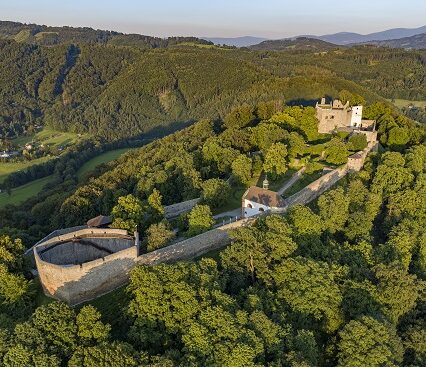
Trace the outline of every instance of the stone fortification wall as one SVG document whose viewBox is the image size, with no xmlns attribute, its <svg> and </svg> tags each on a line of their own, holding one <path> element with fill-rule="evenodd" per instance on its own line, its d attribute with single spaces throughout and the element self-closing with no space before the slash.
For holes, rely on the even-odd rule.
<svg viewBox="0 0 426 367">
<path fill-rule="evenodd" d="M 89 228 L 85 225 L 81 226 L 79 226 L 71 227 L 63 229 L 59 229 L 55 230 L 45 237 L 29 248 L 25 251 L 25 255 L 33 254 L 33 248 L 39 244 L 43 242 L 45 242 L 50 239 L 67 233 L 74 232 L 80 230 Z"/>
<path fill-rule="evenodd" d="M 352 171 L 357 172 L 361 170 L 369 153 L 373 151 L 377 153 L 378 147 L 378 142 L 374 140 L 375 141 L 370 141 L 365 149 L 361 151 L 354 154 L 348 158 L 348 161 L 347 165 L 348 171 Z"/>
<path fill-rule="evenodd" d="M 312 201 L 328 190 L 349 172 L 357 172 L 361 170 L 368 154 L 372 151 L 376 151 L 378 147 L 378 141 L 371 141 L 364 150 L 357 153 L 349 157 L 347 164 L 329 172 L 321 177 L 298 192 L 285 200 L 285 204 L 283 208 L 274 209 L 273 213 L 284 213 L 292 206 L 299 204 L 304 205 Z"/>
<path fill-rule="evenodd" d="M 241 227 L 250 225 L 257 219 L 253 217 L 240 220 L 223 226 L 206 232 L 194 237 L 190 238 L 169 246 L 142 255 L 137 258 L 137 263 L 143 265 L 154 265 L 182 260 L 189 260 L 195 258 L 204 254 L 224 247 L 230 243 L 229 232 L 230 230 Z"/>
<path fill-rule="evenodd" d="M 274 213 L 285 213 L 291 206 L 299 204 L 303 205 L 308 204 L 336 184 L 340 179 L 344 177 L 350 172 L 357 172 L 361 170 L 368 155 L 371 151 L 376 151 L 378 147 L 377 141 L 373 141 L 368 143 L 367 147 L 363 150 L 350 156 L 348 159 L 348 163 L 341 167 L 335 169 L 326 174 L 310 184 L 295 194 L 286 199 L 284 207 L 274 210 Z"/>
<path fill-rule="evenodd" d="M 284 213 L 292 206 L 300 204 L 300 205 L 304 205 L 310 202 L 319 196 L 331 187 L 343 177 L 347 174 L 347 164 L 326 174 L 321 177 L 298 192 L 285 200 L 285 204 L 282 208 L 278 208 L 273 210 L 274 213 Z"/>
<path fill-rule="evenodd" d="M 51 238 L 44 242 L 34 248 L 34 255 L 39 276 L 43 287 L 46 294 L 54 298 L 65 301 L 69 304 L 73 305 L 90 300 L 110 291 L 126 283 L 128 279 L 130 269 L 134 267 L 139 253 L 139 240 L 137 236 L 132 247 L 130 247 L 112 254 L 78 265 L 61 265 L 53 264 L 42 259 L 38 254 L 38 250 L 62 240 L 70 240 L 76 237 L 81 237 L 86 236 L 90 238 L 94 236 L 94 232 L 98 236 L 126 235 L 127 231 L 111 229 L 86 229 L 72 233 Z"/>
<path fill-rule="evenodd" d="M 183 213 L 189 212 L 190 210 L 200 202 L 201 198 L 195 198 L 197 199 L 193 199 L 182 202 L 167 206 L 164 207 L 165 211 L 165 217 L 166 219 L 170 219 L 178 216 Z"/>
<path fill-rule="evenodd" d="M 79 265 L 61 266 L 43 261 L 38 255 L 36 250 L 40 245 L 34 249 L 34 253 L 41 280 L 46 293 L 57 299 L 63 300 L 73 305 L 96 298 L 126 283 L 128 279 L 130 270 L 137 265 L 154 265 L 182 260 L 189 260 L 209 252 L 223 248 L 230 243 L 229 231 L 236 228 L 252 225 L 259 216 L 240 220 L 212 230 L 158 250 L 138 256 L 139 241 L 136 237 L 135 245 L 131 247 L 102 258 Z M 298 204 L 305 204 L 313 200 L 331 187 L 349 172 L 359 170 L 362 166 L 368 153 L 372 150 L 377 149 L 377 142 L 371 142 L 365 150 L 351 157 L 348 164 L 332 171 L 323 176 L 286 200 L 285 208 L 280 208 L 279 213 L 284 213 L 292 206 Z M 60 239 L 72 238 L 73 236 L 85 234 L 89 236 L 95 231 L 103 232 L 120 230 L 87 229 L 69 234 L 48 239 L 45 243 L 52 243 Z M 194 199 L 193 205 L 197 204 Z"/>
</svg>

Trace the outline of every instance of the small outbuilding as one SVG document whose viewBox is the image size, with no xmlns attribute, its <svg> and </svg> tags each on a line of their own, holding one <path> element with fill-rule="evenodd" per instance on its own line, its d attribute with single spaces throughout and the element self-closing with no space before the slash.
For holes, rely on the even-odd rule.
<svg viewBox="0 0 426 367">
<path fill-rule="evenodd" d="M 243 194 L 242 201 L 242 217 L 245 218 L 261 214 L 264 212 L 271 211 L 272 209 L 281 208 L 285 206 L 285 201 L 278 193 L 265 188 L 255 187 L 257 186 L 252 186 Z"/>
</svg>

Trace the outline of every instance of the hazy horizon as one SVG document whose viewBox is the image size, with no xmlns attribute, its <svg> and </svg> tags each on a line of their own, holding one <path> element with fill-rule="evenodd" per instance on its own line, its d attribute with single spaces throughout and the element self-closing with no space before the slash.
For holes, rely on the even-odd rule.
<svg viewBox="0 0 426 367">
<path fill-rule="evenodd" d="M 352 32 L 366 34 L 393 28 L 416 28 L 425 25 L 426 4 L 418 0 L 406 1 L 402 10 L 400 4 L 392 4 L 382 0 L 374 2 L 363 0 L 358 1 L 356 7 L 333 0 L 325 2 L 299 1 L 296 8 L 290 1 L 271 0 L 261 3 L 251 0 L 236 0 L 231 3 L 224 0 L 206 3 L 193 0 L 183 0 L 178 3 L 167 0 L 147 3 L 127 0 L 119 2 L 108 0 L 102 1 L 98 0 L 90 1 L 77 0 L 70 3 L 63 3 L 51 0 L 38 1 L 24 0 L 11 2 L 0 0 L 3 20 L 59 26 L 89 27 L 99 29 L 112 30 L 125 33 L 134 33 L 162 37 L 172 36 L 223 37 L 228 38 L 250 36 L 268 38 L 284 38 L 304 34 L 321 35 L 342 32 Z"/>
</svg>

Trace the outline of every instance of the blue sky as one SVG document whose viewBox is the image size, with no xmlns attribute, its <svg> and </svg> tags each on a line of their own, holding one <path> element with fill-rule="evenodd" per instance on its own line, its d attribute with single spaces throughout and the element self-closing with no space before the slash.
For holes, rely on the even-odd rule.
<svg viewBox="0 0 426 367">
<path fill-rule="evenodd" d="M 209 1 L 199 0 L 75 0 L 0 0 L 0 19 L 51 25 L 89 26 L 95 28 L 114 30 L 130 33 L 138 33 L 159 36 L 182 35 L 235 37 L 245 35 L 262 36 L 270 38 L 280 38 L 303 34 L 323 34 L 347 31 L 362 33 L 369 33 L 395 27 L 418 27 L 426 24 L 426 0 L 364 0 L 350 1 L 320 0 L 311 1 L 299 0 L 293 1 L 281 0 L 213 0 Z"/>
</svg>

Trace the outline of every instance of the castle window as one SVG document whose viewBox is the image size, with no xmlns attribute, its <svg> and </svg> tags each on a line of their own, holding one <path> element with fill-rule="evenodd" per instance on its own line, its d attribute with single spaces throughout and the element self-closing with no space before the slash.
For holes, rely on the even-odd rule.
<svg viewBox="0 0 426 367">
<path fill-rule="evenodd" d="M 248 204 L 247 207 L 249 208 L 253 208 L 252 204 Z"/>
</svg>

